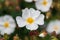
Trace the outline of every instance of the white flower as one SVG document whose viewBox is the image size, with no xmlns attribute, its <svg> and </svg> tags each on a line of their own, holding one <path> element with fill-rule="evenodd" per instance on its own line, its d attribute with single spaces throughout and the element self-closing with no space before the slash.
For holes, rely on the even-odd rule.
<svg viewBox="0 0 60 40">
<path fill-rule="evenodd" d="M 35 3 L 37 9 L 43 11 L 41 12 L 45 12 L 49 11 L 50 7 L 52 3 L 52 0 L 37 0 Z"/>
<path fill-rule="evenodd" d="M 29 3 L 34 1 L 35 2 L 38 0 L 25 0 L 25 2 L 29 2 Z"/>
<path fill-rule="evenodd" d="M 16 28 L 15 22 L 11 16 L 9 15 L 4 15 L 6 16 L 1 16 L 0 19 L 0 34 L 3 35 L 6 33 L 9 35 L 10 34 L 13 32 L 14 32 L 15 26 Z"/>
<path fill-rule="evenodd" d="M 32 2 L 34 0 L 25 0 L 25 2 Z"/>
<path fill-rule="evenodd" d="M 41 12 L 32 8 L 28 9 L 29 8 L 24 8 L 26 9 L 22 10 L 22 17 L 18 16 L 16 18 L 17 23 L 19 27 L 23 27 L 26 26 L 27 29 L 31 30 L 35 30 L 39 27 L 38 26 L 37 24 L 42 25 L 44 24 L 44 15 L 39 13 Z"/>
<path fill-rule="evenodd" d="M 51 21 L 48 25 L 46 29 L 48 33 L 51 33 L 55 31 L 57 33 L 55 34 L 60 34 L 60 20 L 54 20 L 56 21 Z"/>
<path fill-rule="evenodd" d="M 38 36 L 40 37 L 44 37 L 46 36 L 42 33 Z"/>
<path fill-rule="evenodd" d="M 47 32 L 43 32 L 39 34 L 39 37 L 45 37 L 47 34 Z"/>
</svg>

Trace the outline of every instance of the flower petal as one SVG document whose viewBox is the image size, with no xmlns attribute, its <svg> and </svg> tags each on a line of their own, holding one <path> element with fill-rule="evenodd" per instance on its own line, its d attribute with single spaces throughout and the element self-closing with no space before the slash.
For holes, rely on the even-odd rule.
<svg viewBox="0 0 60 40">
<path fill-rule="evenodd" d="M 44 37 L 46 36 L 42 33 L 38 35 L 40 36 L 38 37 Z"/>
<path fill-rule="evenodd" d="M 24 0 L 27 2 L 32 2 L 34 0 Z"/>
<path fill-rule="evenodd" d="M 4 27 L 2 26 L 4 25 L 0 25 L 0 33 L 2 31 Z"/>
<path fill-rule="evenodd" d="M 6 16 L 3 16 L 4 21 L 10 21 L 14 22 L 14 21 L 13 17 L 9 15 L 4 15 Z"/>
<path fill-rule="evenodd" d="M 44 16 L 45 15 L 41 14 L 40 15 L 35 21 L 35 23 L 40 24 L 38 25 L 43 25 L 44 23 Z"/>
<path fill-rule="evenodd" d="M 30 25 L 26 25 L 26 27 L 27 29 L 32 31 L 33 30 L 37 30 L 38 29 L 38 25 L 36 24 L 32 24 Z"/>
<path fill-rule="evenodd" d="M 12 28 L 6 28 L 8 29 L 4 29 L 1 31 L 1 35 L 4 35 L 6 33 L 9 35 L 14 32 L 14 29 Z"/>
<path fill-rule="evenodd" d="M 19 27 L 24 27 L 26 24 L 24 20 L 19 16 L 17 16 L 16 19 L 17 23 Z"/>
<path fill-rule="evenodd" d="M 24 19 L 28 19 L 26 18 L 30 17 L 30 12 L 28 8 L 24 8 L 26 9 L 22 10 L 22 18 Z"/>
<path fill-rule="evenodd" d="M 40 15 L 40 11 L 38 10 L 36 10 L 32 8 L 30 8 L 30 16 L 35 19 Z"/>
<path fill-rule="evenodd" d="M 9 25 L 10 28 L 15 28 L 16 26 L 16 24 L 12 22 L 9 23 L 10 27 Z"/>
</svg>

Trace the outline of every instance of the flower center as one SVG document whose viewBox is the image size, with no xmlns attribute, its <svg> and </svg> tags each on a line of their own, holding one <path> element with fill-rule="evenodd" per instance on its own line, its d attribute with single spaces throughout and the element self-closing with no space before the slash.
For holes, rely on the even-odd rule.
<svg viewBox="0 0 60 40">
<path fill-rule="evenodd" d="M 45 6 L 47 5 L 47 1 L 45 0 L 43 0 L 42 4 Z"/>
<path fill-rule="evenodd" d="M 9 27 L 9 23 L 7 22 L 5 22 L 4 25 L 5 28 L 8 28 Z"/>
<path fill-rule="evenodd" d="M 59 29 L 58 26 L 54 26 L 53 28 L 55 31 Z"/>
<path fill-rule="evenodd" d="M 32 24 L 34 21 L 34 19 L 30 17 L 29 18 L 28 17 L 26 21 L 28 22 L 26 23 Z"/>
</svg>

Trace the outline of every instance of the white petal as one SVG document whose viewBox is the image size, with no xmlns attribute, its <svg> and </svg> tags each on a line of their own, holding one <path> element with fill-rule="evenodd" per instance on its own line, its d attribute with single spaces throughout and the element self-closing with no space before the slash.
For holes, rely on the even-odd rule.
<svg viewBox="0 0 60 40">
<path fill-rule="evenodd" d="M 12 16 L 8 15 L 6 15 L 3 17 L 4 21 L 15 22 Z"/>
<path fill-rule="evenodd" d="M 8 29 L 4 29 L 1 31 L 1 35 L 4 35 L 6 33 L 9 35 L 14 32 L 14 29 L 12 28 L 6 28 Z"/>
<path fill-rule="evenodd" d="M 14 23 L 15 25 L 15 22 L 13 18 L 9 15 L 4 15 L 6 16 L 1 16 L 0 19 L 0 23 L 1 21 L 0 25 L 2 25 L 6 22 L 8 22 L 12 24 Z"/>
<path fill-rule="evenodd" d="M 42 33 L 38 35 L 40 36 L 38 37 L 44 37 L 46 36 Z"/>
<path fill-rule="evenodd" d="M 17 23 L 19 27 L 24 27 L 26 25 L 25 20 L 24 20 L 19 16 L 17 16 L 16 19 Z"/>
<path fill-rule="evenodd" d="M 10 24 L 9 22 L 9 27 L 11 28 L 15 28 L 16 26 L 16 24 L 11 22 Z"/>
<path fill-rule="evenodd" d="M 22 10 L 22 18 L 24 19 L 28 19 L 26 18 L 30 17 L 30 12 L 28 8 L 24 8 L 26 9 Z"/>
<path fill-rule="evenodd" d="M 4 29 L 3 25 L 1 26 L 0 24 L 0 32 Z"/>
<path fill-rule="evenodd" d="M 24 8 L 26 9 L 22 10 L 22 17 L 23 19 L 27 19 L 28 17 L 32 17 L 34 20 L 36 18 L 40 15 L 40 11 L 36 10 L 32 8 L 28 9 L 29 8 Z"/>
<path fill-rule="evenodd" d="M 37 24 L 34 24 L 30 25 L 26 25 L 26 27 L 27 29 L 32 31 L 33 30 L 37 30 L 38 29 L 38 25 Z"/>
<path fill-rule="evenodd" d="M 52 4 L 52 1 L 54 0 L 47 0 L 48 2 L 47 8 L 48 6 L 49 8 Z"/>
<path fill-rule="evenodd" d="M 3 25 L 4 21 L 3 16 L 1 16 L 0 19 L 0 25 Z"/>
<path fill-rule="evenodd" d="M 24 0 L 27 2 L 32 2 L 34 0 Z"/>
<path fill-rule="evenodd" d="M 54 25 L 53 21 L 49 23 L 46 29 L 48 33 L 52 33 L 53 31 L 53 25 Z"/>
<path fill-rule="evenodd" d="M 13 17 L 9 16 L 11 15 L 6 15 L 2 17 L 4 18 L 2 19 L 8 20 Z"/>
<path fill-rule="evenodd" d="M 50 8 L 41 6 L 41 10 L 42 12 L 46 12 L 49 11 Z"/>
<path fill-rule="evenodd" d="M 45 15 L 41 14 L 40 15 L 35 21 L 36 24 L 43 25 L 44 23 L 44 16 Z"/>
<path fill-rule="evenodd" d="M 36 10 L 32 8 L 30 8 L 30 16 L 35 19 L 40 15 L 40 11 L 38 10 Z"/>
</svg>

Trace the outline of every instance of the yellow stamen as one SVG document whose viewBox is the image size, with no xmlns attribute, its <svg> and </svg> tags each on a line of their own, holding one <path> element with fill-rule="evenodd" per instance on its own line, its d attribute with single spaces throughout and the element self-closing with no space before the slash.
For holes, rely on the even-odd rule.
<svg viewBox="0 0 60 40">
<path fill-rule="evenodd" d="M 5 22 L 4 25 L 5 28 L 8 28 L 9 27 L 9 23 L 7 22 Z"/>
<path fill-rule="evenodd" d="M 26 23 L 32 24 L 34 21 L 34 19 L 30 17 L 29 18 L 28 17 L 26 21 L 28 22 Z"/>
<path fill-rule="evenodd" d="M 47 5 L 47 1 L 45 0 L 43 0 L 42 4 L 45 6 Z"/>
</svg>

